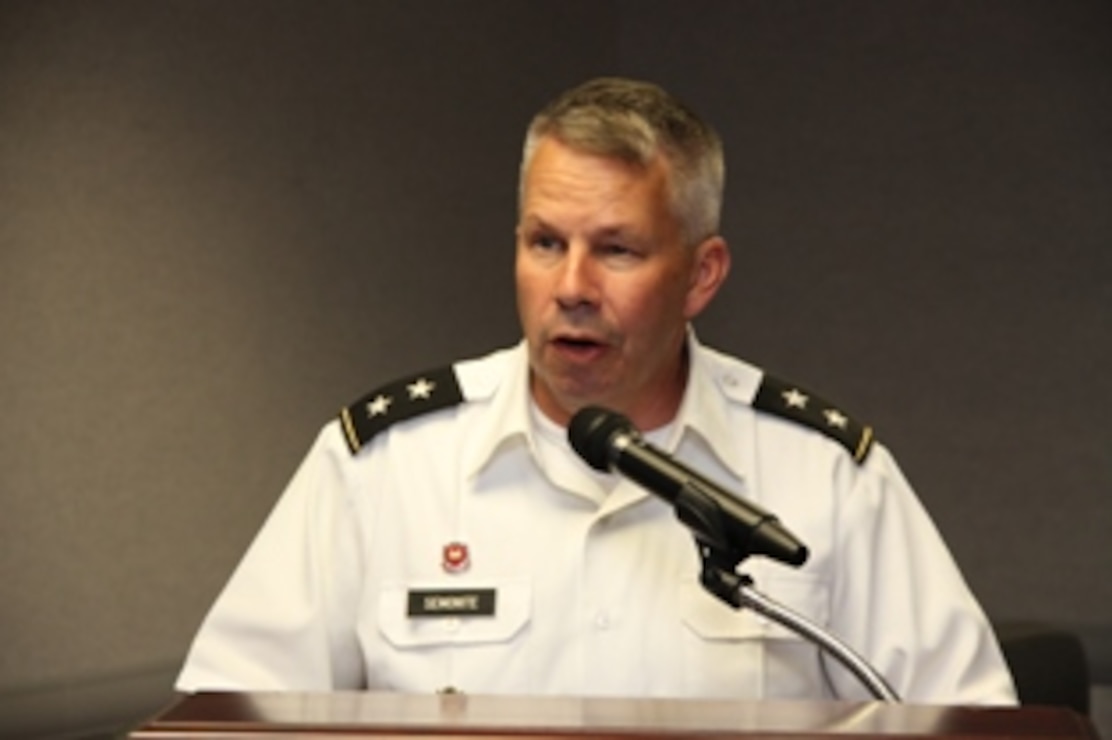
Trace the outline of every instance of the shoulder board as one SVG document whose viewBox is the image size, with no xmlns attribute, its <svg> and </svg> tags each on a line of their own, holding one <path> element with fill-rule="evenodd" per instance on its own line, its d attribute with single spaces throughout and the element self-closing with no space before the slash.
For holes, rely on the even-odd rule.
<svg viewBox="0 0 1112 740">
<path fill-rule="evenodd" d="M 849 451 L 855 461 L 861 464 L 867 457 L 875 440 L 872 428 L 853 420 L 836 406 L 801 387 L 765 374 L 752 404 L 754 408 L 804 425 L 820 432 L 836 441 Z"/>
<path fill-rule="evenodd" d="M 401 379 L 372 391 L 340 411 L 340 421 L 346 441 L 352 453 L 357 453 L 379 433 L 399 422 L 460 404 L 464 400 L 453 366 L 447 366 L 433 371 Z"/>
</svg>

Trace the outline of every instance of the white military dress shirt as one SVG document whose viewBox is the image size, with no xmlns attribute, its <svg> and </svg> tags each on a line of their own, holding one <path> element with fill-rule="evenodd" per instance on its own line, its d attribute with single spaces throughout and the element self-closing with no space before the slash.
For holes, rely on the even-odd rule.
<svg viewBox="0 0 1112 740">
<path fill-rule="evenodd" d="M 592 472 L 530 401 L 525 344 L 379 389 L 325 427 L 199 629 L 177 683 L 179 690 L 324 690 L 361 688 L 422 693 L 450 690 L 493 694 L 729 698 L 870 698 L 856 678 L 797 635 L 748 610 L 734 611 L 704 591 L 698 582 L 699 560 L 692 536 L 668 503 L 624 479 Z M 759 369 L 701 346 L 691 334 L 689 381 L 678 415 L 668 428 L 649 433 L 652 440 L 715 482 L 773 512 L 811 551 L 800 569 L 754 556 L 741 564 L 759 590 L 837 635 L 875 667 L 907 702 L 965 704 L 1015 702 L 1013 684 L 988 624 L 931 521 L 887 450 L 843 413 L 802 390 L 767 379 Z"/>
</svg>

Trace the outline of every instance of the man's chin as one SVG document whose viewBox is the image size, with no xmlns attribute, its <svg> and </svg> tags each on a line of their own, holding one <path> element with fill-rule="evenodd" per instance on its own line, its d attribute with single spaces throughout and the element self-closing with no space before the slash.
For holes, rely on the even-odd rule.
<svg viewBox="0 0 1112 740">
<path fill-rule="evenodd" d="M 596 382 L 588 383 L 581 378 L 570 378 L 558 375 L 541 380 L 535 372 L 531 386 L 532 394 L 539 407 L 551 418 L 564 424 L 580 409 L 592 405 L 613 408 L 613 399 L 607 388 Z"/>
</svg>

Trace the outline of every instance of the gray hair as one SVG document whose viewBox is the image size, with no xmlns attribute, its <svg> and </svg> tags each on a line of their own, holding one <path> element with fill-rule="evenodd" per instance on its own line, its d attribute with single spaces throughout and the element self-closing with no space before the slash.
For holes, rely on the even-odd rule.
<svg viewBox="0 0 1112 740">
<path fill-rule="evenodd" d="M 597 78 L 561 94 L 533 118 L 527 131 L 521 165 L 519 185 L 519 209 L 523 198 L 526 172 L 541 138 L 551 137 L 574 149 L 596 155 L 615 158 L 642 167 L 648 166 L 659 154 L 670 164 L 673 175 L 670 179 L 673 213 L 679 222 L 682 235 L 690 246 L 718 233 L 725 177 L 724 155 L 721 140 L 713 129 L 662 88 L 650 83 L 620 78 Z"/>
</svg>

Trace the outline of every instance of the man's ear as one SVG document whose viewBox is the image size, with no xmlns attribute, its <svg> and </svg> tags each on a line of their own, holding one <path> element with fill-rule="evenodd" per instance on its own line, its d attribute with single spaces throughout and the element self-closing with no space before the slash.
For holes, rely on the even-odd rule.
<svg viewBox="0 0 1112 740">
<path fill-rule="evenodd" d="M 696 246 L 685 307 L 685 318 L 689 320 L 701 313 L 714 297 L 730 271 L 731 257 L 727 242 L 720 236 L 716 235 L 708 238 Z"/>
</svg>

